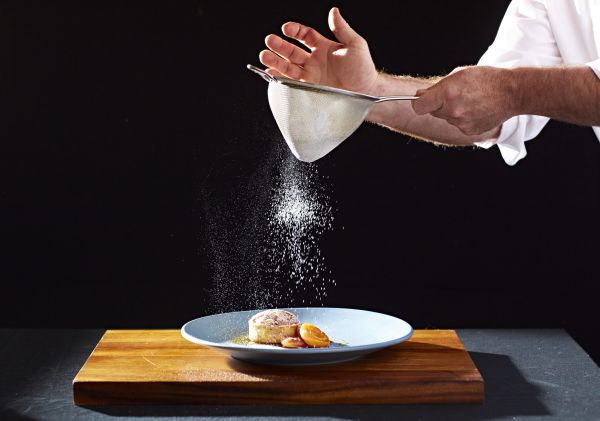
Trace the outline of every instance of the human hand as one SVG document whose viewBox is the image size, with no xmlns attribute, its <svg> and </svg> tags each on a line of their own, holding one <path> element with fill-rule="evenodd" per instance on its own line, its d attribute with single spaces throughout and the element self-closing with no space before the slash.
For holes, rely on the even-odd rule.
<svg viewBox="0 0 600 421">
<path fill-rule="evenodd" d="M 369 93 L 377 80 L 378 74 L 370 54 L 367 42 L 351 28 L 341 15 L 338 8 L 332 8 L 329 14 L 328 22 L 331 30 L 339 42 L 333 41 L 325 37 L 312 28 L 295 22 L 287 22 L 282 27 L 283 34 L 304 44 L 310 51 L 305 50 L 273 34 L 268 35 L 264 41 L 269 49 L 262 50 L 259 56 L 260 60 L 267 68 L 268 73 L 275 76 L 282 75 L 292 79 L 331 86 L 363 93 Z"/>
<path fill-rule="evenodd" d="M 413 101 L 413 109 L 418 115 L 430 114 L 455 126 L 466 135 L 478 135 L 497 128 L 505 121 L 514 115 L 512 111 L 514 107 L 514 97 L 511 92 L 511 86 L 508 70 L 499 68 L 484 66 L 475 66 L 457 69 L 429 88 L 417 91 L 419 99 Z"/>
</svg>

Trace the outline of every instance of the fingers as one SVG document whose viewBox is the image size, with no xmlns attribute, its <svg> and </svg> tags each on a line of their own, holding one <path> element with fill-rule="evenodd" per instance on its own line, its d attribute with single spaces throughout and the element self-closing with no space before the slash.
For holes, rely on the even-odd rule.
<svg viewBox="0 0 600 421">
<path fill-rule="evenodd" d="M 291 62 L 300 66 L 303 66 L 310 56 L 308 52 L 295 45 L 294 45 L 278 36 L 272 34 L 266 37 L 265 42 L 268 48 L 280 56 Z"/>
<path fill-rule="evenodd" d="M 350 45 L 365 42 L 363 38 L 357 33 L 353 30 L 341 15 L 339 10 L 336 6 L 330 10 L 328 19 L 328 23 L 331 30 L 341 44 Z"/>
<path fill-rule="evenodd" d="M 301 42 L 309 48 L 312 49 L 317 47 L 321 44 L 328 41 L 328 40 L 312 28 L 295 22 L 286 22 L 282 27 L 282 31 L 285 35 L 289 37 L 297 40 Z"/>
<path fill-rule="evenodd" d="M 448 92 L 439 86 L 434 86 L 427 89 L 417 90 L 416 95 L 420 97 L 412 103 L 414 112 L 419 115 L 429 114 L 434 117 L 445 120 L 448 123 L 457 128 L 465 135 L 476 135 L 484 132 L 486 130 L 479 130 L 468 115 L 467 110 L 453 98 L 448 96 Z"/>
<path fill-rule="evenodd" d="M 444 103 L 442 95 L 440 95 L 439 90 L 434 87 L 431 88 L 417 91 L 417 95 L 420 98 L 412 101 L 412 107 L 416 114 L 421 115 L 433 113 L 442 108 Z"/>
<path fill-rule="evenodd" d="M 281 73 L 274 69 L 268 68 L 264 71 L 269 74 L 273 76 L 277 77 L 284 76 Z"/>
<path fill-rule="evenodd" d="M 261 51 L 259 58 L 262 63 L 270 69 L 267 72 L 276 76 L 282 75 L 292 79 L 301 80 L 305 80 L 306 72 L 303 67 L 310 58 L 310 53 L 276 35 L 271 34 L 265 38 L 265 43 L 270 50 L 265 50 Z M 313 49 L 326 42 L 332 42 L 325 38 L 312 28 L 295 22 L 288 22 L 282 26 L 282 30 L 285 35 L 301 42 L 308 47 Z"/>
<path fill-rule="evenodd" d="M 301 67 L 286 60 L 269 50 L 264 50 L 259 54 L 259 58 L 262 64 L 269 68 L 269 70 L 274 70 L 280 74 L 292 79 L 298 80 L 303 78 L 305 72 Z"/>
</svg>

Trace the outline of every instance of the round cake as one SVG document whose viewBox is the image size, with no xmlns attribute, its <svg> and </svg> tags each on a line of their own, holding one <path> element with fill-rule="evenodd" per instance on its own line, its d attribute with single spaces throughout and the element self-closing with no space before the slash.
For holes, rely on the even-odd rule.
<svg viewBox="0 0 600 421">
<path fill-rule="evenodd" d="M 282 340 L 288 337 L 293 337 L 298 336 L 298 331 L 300 324 L 298 318 L 293 314 L 284 310 L 273 309 L 260 312 L 251 317 L 249 321 L 249 339 L 254 342 L 265 344 L 280 344 Z"/>
</svg>

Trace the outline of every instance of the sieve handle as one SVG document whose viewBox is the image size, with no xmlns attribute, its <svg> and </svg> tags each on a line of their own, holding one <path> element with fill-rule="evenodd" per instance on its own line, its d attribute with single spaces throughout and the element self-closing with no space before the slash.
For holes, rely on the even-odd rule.
<svg viewBox="0 0 600 421">
<path fill-rule="evenodd" d="M 272 82 L 277 81 L 276 78 L 275 78 L 263 70 L 255 66 L 248 64 L 247 67 L 250 70 L 256 73 L 268 82 Z"/>
<path fill-rule="evenodd" d="M 394 96 L 374 97 L 376 98 L 375 103 L 383 102 L 387 101 L 406 100 L 414 100 L 420 98 L 417 96 L 404 95 L 402 96 Z"/>
</svg>

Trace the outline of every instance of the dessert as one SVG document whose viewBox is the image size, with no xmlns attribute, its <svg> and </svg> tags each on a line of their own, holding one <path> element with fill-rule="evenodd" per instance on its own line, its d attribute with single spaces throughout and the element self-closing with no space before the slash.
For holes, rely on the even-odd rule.
<svg viewBox="0 0 600 421">
<path fill-rule="evenodd" d="M 270 309 L 258 313 L 251 317 L 249 321 L 249 340 L 255 343 L 264 344 L 280 345 L 285 348 L 328 347 L 331 343 L 329 337 L 315 325 L 307 323 L 301 324 L 296 316 L 289 311 L 277 309 Z"/>
<path fill-rule="evenodd" d="M 251 317 L 249 321 L 249 339 L 255 343 L 268 344 L 281 344 L 284 339 L 290 337 L 297 337 L 300 324 L 296 316 L 288 311 L 276 309 L 271 309 L 260 312 Z"/>
</svg>

